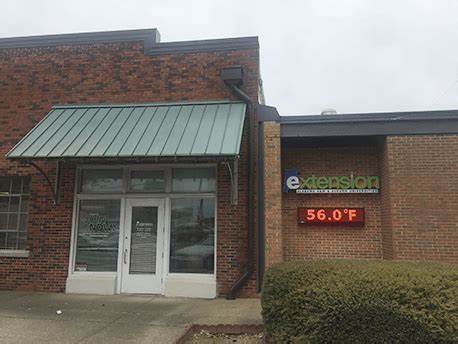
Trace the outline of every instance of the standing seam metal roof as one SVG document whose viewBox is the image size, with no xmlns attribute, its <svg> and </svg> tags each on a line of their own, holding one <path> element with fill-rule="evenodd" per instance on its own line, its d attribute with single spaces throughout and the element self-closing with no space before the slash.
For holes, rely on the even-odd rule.
<svg viewBox="0 0 458 344">
<path fill-rule="evenodd" d="M 8 158 L 34 159 L 43 158 L 94 158 L 117 157 L 153 157 L 176 156 L 190 157 L 205 156 L 234 156 L 239 154 L 246 107 L 244 102 L 221 102 L 122 104 L 80 105 L 64 105 L 54 106 L 44 119 L 40 122 L 7 154 Z"/>
</svg>

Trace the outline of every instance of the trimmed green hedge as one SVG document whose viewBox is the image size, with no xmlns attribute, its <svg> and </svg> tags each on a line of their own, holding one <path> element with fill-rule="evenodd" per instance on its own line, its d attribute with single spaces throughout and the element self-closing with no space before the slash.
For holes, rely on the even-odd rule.
<svg viewBox="0 0 458 344">
<path fill-rule="evenodd" d="M 266 272 L 262 294 L 262 304 L 264 324 L 274 343 L 458 343 L 458 266 L 432 263 L 411 263 L 387 261 L 312 261 L 297 263 L 284 263 L 273 266 Z"/>
</svg>

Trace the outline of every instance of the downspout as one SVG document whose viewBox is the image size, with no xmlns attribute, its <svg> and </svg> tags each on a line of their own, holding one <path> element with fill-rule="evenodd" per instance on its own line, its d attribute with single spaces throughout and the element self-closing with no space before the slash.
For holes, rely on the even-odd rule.
<svg viewBox="0 0 458 344">
<path fill-rule="evenodd" d="M 253 148 L 254 134 L 254 107 L 253 100 L 244 92 L 239 87 L 243 82 L 243 70 L 241 66 L 231 67 L 232 68 L 223 69 L 222 76 L 225 85 L 229 87 L 236 96 L 247 104 L 248 122 L 249 131 L 248 136 L 248 158 L 249 162 L 248 167 L 248 199 L 247 216 L 248 234 L 247 257 L 247 264 L 242 274 L 232 285 L 225 295 L 227 300 L 233 300 L 238 292 L 252 275 L 254 271 L 254 174 L 254 152 Z"/>
</svg>

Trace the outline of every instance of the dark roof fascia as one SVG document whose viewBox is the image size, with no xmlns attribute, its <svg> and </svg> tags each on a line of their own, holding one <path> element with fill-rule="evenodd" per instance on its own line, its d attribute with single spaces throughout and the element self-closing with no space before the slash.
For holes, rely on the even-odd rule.
<svg viewBox="0 0 458 344">
<path fill-rule="evenodd" d="M 294 137 L 318 137 L 349 136 L 376 136 L 399 135 L 445 134 L 453 134 L 458 133 L 458 118 L 453 119 L 433 119 L 421 120 L 423 119 L 404 121 L 386 121 L 346 122 L 333 122 L 299 123 L 295 122 L 285 123 L 281 123 L 281 138 Z"/>
<path fill-rule="evenodd" d="M 84 44 L 123 42 L 143 41 L 145 52 L 151 50 L 153 45 L 157 44 L 160 40 L 160 35 L 157 29 L 139 29 L 137 30 L 127 30 L 100 32 L 62 34 L 35 36 L 4 38 L 0 38 L 0 48 L 27 48 L 53 46 L 63 45 Z"/>
<path fill-rule="evenodd" d="M 324 115 L 287 116 L 281 116 L 280 122 L 283 124 L 289 124 L 296 123 L 300 124 L 309 123 L 330 123 L 353 122 L 401 121 L 437 119 L 454 119 L 458 118 L 458 110 L 433 110 L 431 111 L 421 111 L 399 112 L 362 113 L 350 114 Z"/>
<path fill-rule="evenodd" d="M 350 114 L 334 115 L 289 116 L 281 116 L 281 137 L 323 137 L 346 136 L 375 136 L 398 135 L 446 134 L 453 134 L 458 133 L 458 110 L 440 110 L 436 111 L 395 112 L 385 113 Z"/>
<path fill-rule="evenodd" d="M 258 37 L 253 37 L 226 38 L 224 39 L 199 40 L 176 42 L 171 42 L 155 44 L 150 50 L 145 53 L 148 55 L 153 55 L 174 54 L 196 52 L 216 51 L 223 50 L 255 49 L 259 49 L 259 44 Z"/>
<path fill-rule="evenodd" d="M 160 43 L 160 35 L 158 29 L 140 29 L 136 30 L 130 30 L 99 32 L 64 34 L 34 36 L 5 38 L 0 38 L 0 49 L 5 48 L 30 48 L 66 45 L 106 43 L 119 42 L 132 42 L 139 41 L 144 43 L 144 53 L 147 55 L 155 55 L 210 51 L 248 49 L 259 49 L 259 44 L 258 37 L 245 37 L 203 40 L 184 41 Z"/>
</svg>

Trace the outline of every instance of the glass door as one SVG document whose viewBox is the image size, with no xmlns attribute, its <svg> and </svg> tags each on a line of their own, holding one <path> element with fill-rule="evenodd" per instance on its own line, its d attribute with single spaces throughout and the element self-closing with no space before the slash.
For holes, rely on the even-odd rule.
<svg viewBox="0 0 458 344">
<path fill-rule="evenodd" d="M 126 293 L 145 293 L 162 294 L 162 284 L 164 217 L 164 201 L 155 199 L 126 199 L 126 212 L 123 245 L 122 261 L 123 265 L 122 270 L 121 292 Z"/>
</svg>

